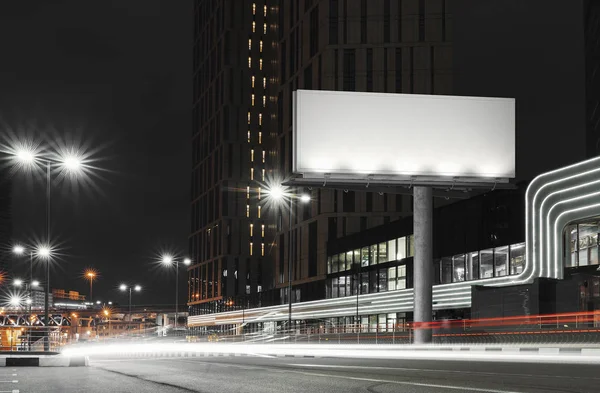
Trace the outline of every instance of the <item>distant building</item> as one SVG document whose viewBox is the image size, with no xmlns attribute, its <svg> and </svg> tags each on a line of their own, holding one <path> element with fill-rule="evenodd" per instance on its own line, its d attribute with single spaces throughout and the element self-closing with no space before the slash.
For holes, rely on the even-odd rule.
<svg viewBox="0 0 600 393">
<path fill-rule="evenodd" d="M 53 302 L 51 302 L 55 308 L 62 309 L 78 309 L 87 308 L 85 295 L 81 295 L 78 291 L 66 291 L 63 289 L 52 289 L 52 296 Z"/>
</svg>

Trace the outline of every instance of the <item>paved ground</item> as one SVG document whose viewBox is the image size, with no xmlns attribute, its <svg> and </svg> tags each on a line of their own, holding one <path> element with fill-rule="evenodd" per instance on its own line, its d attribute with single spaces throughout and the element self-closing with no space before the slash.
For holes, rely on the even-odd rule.
<svg viewBox="0 0 600 393">
<path fill-rule="evenodd" d="M 125 393 L 234 392 L 264 393 L 275 392 L 387 393 L 394 392 L 431 393 L 454 392 L 526 393 L 549 392 L 599 392 L 600 382 L 599 365 L 472 362 L 427 360 L 389 360 L 363 359 L 240 357 L 202 358 L 124 359 L 91 360 L 92 367 L 66 368 L 5 368 L 1 373 L 0 392 L 22 393 L 121 392 Z"/>
</svg>

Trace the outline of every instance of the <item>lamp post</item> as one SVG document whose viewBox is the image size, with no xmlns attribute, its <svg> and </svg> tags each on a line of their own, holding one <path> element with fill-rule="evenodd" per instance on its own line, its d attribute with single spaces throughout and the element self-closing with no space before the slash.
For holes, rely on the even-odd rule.
<svg viewBox="0 0 600 393">
<path fill-rule="evenodd" d="M 294 257 L 294 251 L 292 245 L 293 241 L 292 230 L 293 225 L 292 224 L 294 199 L 298 200 L 302 203 L 309 203 L 311 199 L 310 195 L 305 193 L 299 195 L 291 193 L 287 189 L 280 185 L 276 185 L 266 190 L 268 197 L 281 207 L 283 207 L 286 200 L 289 202 L 288 211 L 288 290 L 288 329 L 291 329 L 292 323 L 292 274 L 293 266 L 292 261 Z"/>
<path fill-rule="evenodd" d="M 178 304 L 179 304 L 178 300 L 179 294 L 178 286 L 179 278 L 178 280 L 179 264 L 179 260 L 167 254 L 162 256 L 161 261 L 166 266 L 171 266 L 175 263 L 176 276 L 175 295 L 176 293 L 175 300 L 175 312 L 174 329 L 177 329 L 178 321 Z M 184 265 L 189 266 L 191 263 L 191 258 L 184 258 L 183 261 Z"/>
<path fill-rule="evenodd" d="M 46 205 L 45 246 L 39 249 L 37 255 L 42 258 L 47 260 L 46 267 L 46 288 L 44 306 L 44 320 L 47 328 L 49 328 L 49 305 L 50 283 L 50 231 L 51 201 L 51 170 L 53 165 L 57 167 L 60 173 L 64 175 L 76 176 L 84 171 L 83 157 L 72 149 L 64 151 L 59 154 L 53 155 L 43 155 L 30 145 L 22 144 L 19 147 L 10 149 L 13 157 L 13 161 L 19 166 L 27 168 L 45 167 Z M 49 336 L 44 342 L 44 350 L 49 352 Z M 49 330 L 47 330 L 45 335 L 49 335 Z"/>
<path fill-rule="evenodd" d="M 84 278 L 89 281 L 90 287 L 90 301 L 93 306 L 93 281 L 97 278 L 98 274 L 95 270 L 91 269 L 89 269 L 84 272 Z"/>
<path fill-rule="evenodd" d="M 132 290 L 134 290 L 137 292 L 141 291 L 141 289 L 142 289 L 140 285 L 130 286 L 129 286 L 125 284 L 121 284 L 120 286 L 120 290 L 123 291 L 129 291 L 129 313 L 130 323 L 132 320 Z"/>
</svg>

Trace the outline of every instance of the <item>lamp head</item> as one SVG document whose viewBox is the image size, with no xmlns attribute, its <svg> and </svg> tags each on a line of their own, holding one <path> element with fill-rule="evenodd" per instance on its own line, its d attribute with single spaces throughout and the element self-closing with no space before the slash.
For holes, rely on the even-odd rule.
<svg viewBox="0 0 600 393">
<path fill-rule="evenodd" d="M 18 255 L 22 255 L 23 254 L 25 250 L 23 246 L 19 245 L 17 245 L 13 247 L 13 253 Z"/>
</svg>

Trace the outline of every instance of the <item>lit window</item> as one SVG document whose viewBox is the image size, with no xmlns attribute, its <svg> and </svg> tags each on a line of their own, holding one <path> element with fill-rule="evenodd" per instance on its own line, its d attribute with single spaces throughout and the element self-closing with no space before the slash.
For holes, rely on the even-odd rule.
<svg viewBox="0 0 600 393">
<path fill-rule="evenodd" d="M 266 180 L 265 179 L 265 170 L 263 167 L 262 172 L 262 181 Z"/>
<path fill-rule="evenodd" d="M 264 5 L 263 12 L 265 17 L 266 15 L 267 17 L 267 5 Z"/>
<path fill-rule="evenodd" d="M 250 69 L 252 65 L 252 61 L 251 57 L 248 57 L 248 65 Z"/>
<path fill-rule="evenodd" d="M 254 236 L 253 235 L 253 225 L 252 222 L 249 226 L 249 229 L 250 237 Z"/>
<path fill-rule="evenodd" d="M 249 243 L 250 255 L 253 255 L 253 243 L 251 242 Z"/>
<path fill-rule="evenodd" d="M 252 113 L 248 112 L 247 117 L 248 124 L 250 124 L 251 120 L 251 114 Z"/>
<path fill-rule="evenodd" d="M 247 199 L 251 198 L 250 197 L 250 187 L 248 186 L 247 185 L 246 194 Z"/>
<path fill-rule="evenodd" d="M 251 94 L 251 106 L 254 106 L 255 104 L 255 94 Z"/>
<path fill-rule="evenodd" d="M 263 48 L 263 42 L 264 41 L 260 40 L 259 45 L 259 50 L 262 54 Z"/>
<path fill-rule="evenodd" d="M 248 47 L 250 51 L 252 48 L 252 41 L 250 38 L 248 41 Z M 262 46 L 262 40 L 261 42 L 261 48 Z"/>
<path fill-rule="evenodd" d="M 263 88 L 266 88 L 266 77 L 263 77 Z"/>
<path fill-rule="evenodd" d="M 262 199 L 261 198 L 261 187 L 258 187 L 257 191 L 258 195 L 258 200 Z"/>
<path fill-rule="evenodd" d="M 254 168 L 250 168 L 250 180 L 254 180 Z"/>
<path fill-rule="evenodd" d="M 263 150 L 262 153 L 262 162 L 265 163 L 266 159 L 266 151 Z"/>
<path fill-rule="evenodd" d="M 256 23 L 254 20 L 252 23 L 252 32 L 254 33 L 256 29 Z"/>
<path fill-rule="evenodd" d="M 246 207 L 246 216 L 249 217 L 250 217 L 250 207 L 248 204 Z"/>
<path fill-rule="evenodd" d="M 264 23 L 263 32 L 263 34 L 266 34 L 267 30 L 267 25 L 268 24 Z"/>
<path fill-rule="evenodd" d="M 254 160 L 254 149 L 251 149 L 250 154 L 251 152 L 251 159 L 250 159 L 252 163 Z"/>
<path fill-rule="evenodd" d="M 262 113 L 259 113 L 259 125 L 262 125 Z"/>
<path fill-rule="evenodd" d="M 255 15 L 256 11 L 256 5 L 257 4 L 253 3 L 252 8 L 253 15 Z"/>
<path fill-rule="evenodd" d="M 265 233 L 265 226 L 263 223 L 261 226 L 261 235 L 264 239 Z"/>
<path fill-rule="evenodd" d="M 255 77 L 254 74 L 251 78 L 251 83 L 253 89 L 255 86 Z"/>
<path fill-rule="evenodd" d="M 261 207 L 259 204 L 258 209 L 258 218 L 262 217 L 261 216 Z"/>
<path fill-rule="evenodd" d="M 251 139 L 251 135 L 250 131 L 248 131 L 247 136 L 248 143 L 250 143 Z"/>
<path fill-rule="evenodd" d="M 259 69 L 262 70 L 263 62 L 262 58 L 260 59 L 259 60 Z"/>
<path fill-rule="evenodd" d="M 261 144 L 262 142 L 262 132 L 259 132 L 258 134 L 259 138 L 258 143 Z"/>
<path fill-rule="evenodd" d="M 264 243 L 261 243 L 261 256 L 264 256 L 265 248 L 265 247 Z"/>
<path fill-rule="evenodd" d="M 267 106 L 266 105 L 266 96 L 263 95 L 262 100 L 263 107 Z"/>
</svg>

